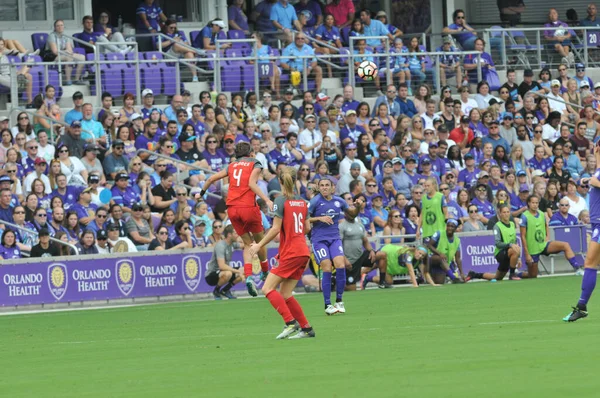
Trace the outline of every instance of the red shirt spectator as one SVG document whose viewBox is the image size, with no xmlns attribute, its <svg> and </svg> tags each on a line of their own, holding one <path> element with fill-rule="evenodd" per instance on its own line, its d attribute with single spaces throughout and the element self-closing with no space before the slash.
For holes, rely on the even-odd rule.
<svg viewBox="0 0 600 398">
<path fill-rule="evenodd" d="M 336 26 L 340 29 L 346 26 L 349 26 L 354 18 L 355 8 L 352 0 L 333 0 L 330 4 L 325 7 L 325 14 L 329 13 L 333 15 Z"/>
<path fill-rule="evenodd" d="M 450 132 L 449 139 L 455 141 L 463 150 L 474 138 L 474 134 L 473 130 L 469 126 L 470 120 L 468 116 L 464 116 L 461 118 L 461 122 L 460 126 L 455 128 Z M 468 136 L 465 142 L 465 136 Z"/>
</svg>

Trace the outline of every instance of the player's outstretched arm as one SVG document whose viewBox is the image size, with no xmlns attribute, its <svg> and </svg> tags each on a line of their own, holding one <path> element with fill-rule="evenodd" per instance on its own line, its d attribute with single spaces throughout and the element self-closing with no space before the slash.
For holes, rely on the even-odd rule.
<svg viewBox="0 0 600 398">
<path fill-rule="evenodd" d="M 207 179 L 200 193 L 202 197 L 203 196 L 204 196 L 206 192 L 212 184 L 226 177 L 227 177 L 227 169 L 224 169 L 214 174 Z"/>
<path fill-rule="evenodd" d="M 254 256 L 261 248 L 265 246 L 275 238 L 279 233 L 281 229 L 282 223 L 282 219 L 276 216 L 273 220 L 273 224 L 271 228 L 267 234 L 263 238 L 260 242 L 251 244 L 249 249 L 251 256 Z"/>
</svg>

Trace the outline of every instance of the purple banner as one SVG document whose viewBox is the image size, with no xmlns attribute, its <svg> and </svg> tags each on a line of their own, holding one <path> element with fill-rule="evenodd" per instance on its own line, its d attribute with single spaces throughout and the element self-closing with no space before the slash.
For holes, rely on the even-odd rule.
<svg viewBox="0 0 600 398">
<path fill-rule="evenodd" d="M 498 265 L 494 255 L 495 246 L 493 234 L 479 236 L 460 236 L 461 242 L 460 247 L 463 271 L 465 275 L 470 271 L 485 273 L 485 272 L 494 273 L 496 272 Z M 526 265 L 524 255 L 522 250 L 522 256 L 520 268 L 526 271 Z M 522 247 L 520 235 L 517 235 L 517 244 Z"/>
<path fill-rule="evenodd" d="M 0 267 L 0 278 L 2 285 L 0 289 L 0 306 L 10 306 L 115 299 L 151 296 L 161 296 L 204 293 L 210 292 L 214 289 L 205 282 L 206 266 L 211 257 L 212 252 L 186 252 L 170 253 L 145 256 L 120 257 L 97 259 L 92 258 L 60 261 L 10 265 Z M 243 267 L 242 251 L 235 251 L 230 266 L 237 268 Z M 277 249 L 268 249 L 268 258 L 271 267 L 276 263 Z M 260 267 L 258 263 L 253 267 L 254 277 L 258 287 L 263 285 L 259 277 Z M 240 283 L 233 290 L 245 290 L 245 284 Z"/>
</svg>

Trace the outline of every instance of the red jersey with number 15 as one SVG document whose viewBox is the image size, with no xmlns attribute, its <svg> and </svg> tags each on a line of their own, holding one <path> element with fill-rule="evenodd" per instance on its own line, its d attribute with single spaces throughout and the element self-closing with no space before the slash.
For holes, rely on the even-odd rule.
<svg viewBox="0 0 600 398">
<path fill-rule="evenodd" d="M 250 189 L 249 184 L 250 176 L 255 168 L 262 168 L 262 164 L 257 159 L 251 158 L 242 158 L 232 162 L 228 165 L 227 170 L 229 181 L 229 187 L 226 204 L 227 206 L 244 207 L 256 207 L 256 194 Z"/>
<path fill-rule="evenodd" d="M 280 233 L 280 238 L 279 255 L 280 259 L 292 259 L 296 257 L 306 256 L 310 256 L 309 248 L 306 243 L 304 224 L 308 214 L 308 204 L 305 200 L 298 196 L 293 199 L 286 199 L 284 196 L 280 196 L 275 199 L 274 206 L 275 217 L 282 218 L 282 227 Z"/>
</svg>

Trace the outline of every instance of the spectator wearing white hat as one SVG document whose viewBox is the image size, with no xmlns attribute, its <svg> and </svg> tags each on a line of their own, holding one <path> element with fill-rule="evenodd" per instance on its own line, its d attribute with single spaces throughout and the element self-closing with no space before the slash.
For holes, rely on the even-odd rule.
<svg viewBox="0 0 600 398">
<path fill-rule="evenodd" d="M 563 98 L 561 94 L 561 84 L 559 80 L 555 79 L 551 81 L 551 92 L 547 96 L 547 97 L 551 111 L 556 111 L 562 114 L 567 114 L 567 108 Z"/>
</svg>

